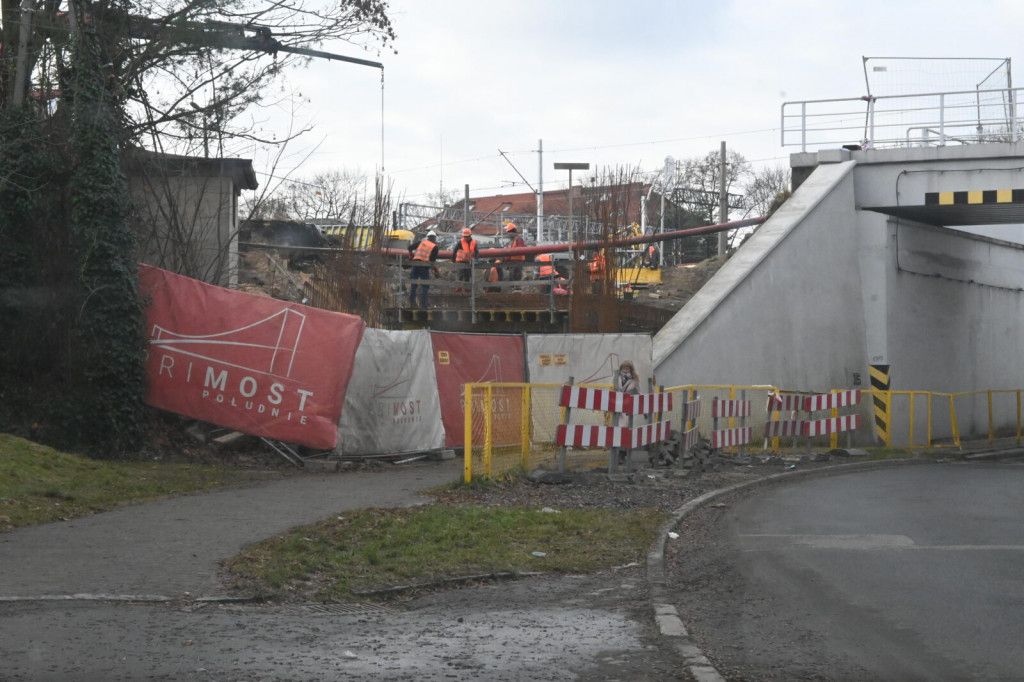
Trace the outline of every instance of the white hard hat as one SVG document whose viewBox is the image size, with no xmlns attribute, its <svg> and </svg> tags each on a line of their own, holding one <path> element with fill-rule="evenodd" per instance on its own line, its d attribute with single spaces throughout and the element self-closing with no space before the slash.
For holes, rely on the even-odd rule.
<svg viewBox="0 0 1024 682">
<path fill-rule="evenodd" d="M 428 237 L 436 237 L 436 234 L 434 230 L 429 230 L 426 235 Z"/>
</svg>

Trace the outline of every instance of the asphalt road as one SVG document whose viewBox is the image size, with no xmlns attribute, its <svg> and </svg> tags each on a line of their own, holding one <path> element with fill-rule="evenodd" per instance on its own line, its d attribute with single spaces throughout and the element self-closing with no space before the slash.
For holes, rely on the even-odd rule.
<svg viewBox="0 0 1024 682">
<path fill-rule="evenodd" d="M 695 546 L 673 558 L 677 587 L 685 592 L 676 603 L 692 635 L 724 678 L 732 680 L 1021 680 L 1024 671 L 1024 463 L 962 463 L 905 467 L 806 479 L 754 489 L 703 510 L 703 519 L 695 519 L 688 538 Z"/>
</svg>

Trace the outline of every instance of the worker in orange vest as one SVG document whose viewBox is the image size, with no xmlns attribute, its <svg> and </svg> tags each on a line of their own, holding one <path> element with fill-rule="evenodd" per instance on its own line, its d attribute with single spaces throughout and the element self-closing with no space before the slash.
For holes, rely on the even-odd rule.
<svg viewBox="0 0 1024 682">
<path fill-rule="evenodd" d="M 588 269 L 590 274 L 591 288 L 593 293 L 599 293 L 600 283 L 604 276 L 606 264 L 605 256 L 603 251 L 597 251 L 593 258 L 588 264 Z"/>
<path fill-rule="evenodd" d="M 472 235 L 472 231 L 468 227 L 462 229 L 462 237 L 453 250 L 452 255 L 452 261 L 460 265 L 458 272 L 458 280 L 465 282 L 471 281 L 472 275 L 472 261 L 478 256 L 478 245 Z"/>
<path fill-rule="evenodd" d="M 556 270 L 553 263 L 553 258 L 551 254 L 540 254 L 535 257 L 534 261 L 538 264 L 537 277 L 540 280 L 553 280 L 556 274 Z M 545 294 L 550 293 L 551 289 L 550 285 L 541 286 L 541 292 Z"/>
<path fill-rule="evenodd" d="M 414 264 L 410 273 L 411 283 L 409 292 L 409 308 L 415 308 L 417 301 L 417 293 L 419 293 L 420 308 L 426 309 L 430 285 L 426 283 L 417 285 L 416 280 L 429 281 L 432 268 L 436 274 L 436 267 L 429 264 L 435 262 L 438 254 L 439 247 L 436 241 L 436 233 L 431 229 L 424 238 L 411 244 L 408 250 Z"/>
<path fill-rule="evenodd" d="M 499 259 L 493 260 L 493 262 L 487 273 L 486 281 L 492 283 L 500 282 L 502 279 L 502 274 L 501 269 L 497 266 L 503 262 Z M 500 287 L 485 287 L 483 291 L 490 293 L 498 293 L 501 291 Z"/>
<path fill-rule="evenodd" d="M 509 237 L 508 248 L 526 247 L 526 242 L 519 236 L 517 226 L 510 222 L 505 226 L 505 234 Z M 507 257 L 507 260 L 512 261 L 518 264 L 509 271 L 509 279 L 513 281 L 518 281 L 522 280 L 523 271 L 520 264 L 526 259 L 525 255 L 515 255 Z"/>
</svg>

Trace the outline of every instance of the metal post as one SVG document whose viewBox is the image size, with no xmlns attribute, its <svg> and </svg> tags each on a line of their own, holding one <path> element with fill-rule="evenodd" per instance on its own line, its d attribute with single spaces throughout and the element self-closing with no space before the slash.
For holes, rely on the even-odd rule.
<svg viewBox="0 0 1024 682">
<path fill-rule="evenodd" d="M 569 168 L 568 203 L 569 235 L 570 251 L 573 255 L 573 259 L 575 262 L 575 227 L 573 215 L 573 197 L 572 193 L 573 189 L 572 176 L 572 168 Z"/>
<path fill-rule="evenodd" d="M 806 152 L 806 138 L 807 134 L 806 111 L 807 102 L 803 102 L 801 105 L 801 152 Z"/>
<path fill-rule="evenodd" d="M 1010 66 L 1010 59 L 1007 57 L 1007 91 L 1009 103 L 1010 117 L 1011 141 L 1015 143 L 1018 141 L 1018 133 L 1016 123 L 1016 95 L 1012 85 L 1012 72 Z"/>
<path fill-rule="evenodd" d="M 945 116 L 944 105 L 944 94 L 940 94 L 939 97 L 940 102 L 939 107 L 940 111 L 939 114 L 940 120 L 939 124 L 940 142 L 940 146 L 945 146 L 946 140 L 944 125 Z"/>
<path fill-rule="evenodd" d="M 476 259 L 474 256 L 469 263 L 469 277 L 470 289 L 471 311 L 471 315 L 473 322 L 476 322 Z"/>
<path fill-rule="evenodd" d="M 553 167 L 557 170 L 569 170 L 568 204 L 569 222 L 568 234 L 570 246 L 569 250 L 574 265 L 577 257 L 576 253 L 575 234 L 573 211 L 573 197 L 572 170 L 589 170 L 590 164 L 585 162 L 581 163 L 567 162 L 556 162 Z"/>
<path fill-rule="evenodd" d="M 537 210 L 537 243 L 544 243 L 544 228 L 543 224 L 544 218 L 543 191 L 543 142 L 539 139 L 538 148 L 538 187 Z"/>
<path fill-rule="evenodd" d="M 745 448 L 745 444 L 741 443 L 739 447 L 739 452 L 738 459 L 742 461 L 745 459 L 746 453 Z M 746 403 L 746 391 L 744 388 L 740 393 L 740 399 L 741 403 Z M 740 429 L 745 428 L 746 424 L 746 417 L 744 414 L 740 419 Z"/>
<path fill-rule="evenodd" d="M 719 215 L 721 224 L 728 222 L 728 201 L 726 175 L 727 170 L 726 153 L 726 141 L 721 141 L 720 178 Z M 725 255 L 728 244 L 728 233 L 725 231 L 719 232 L 718 255 Z"/>
<path fill-rule="evenodd" d="M 564 473 L 566 468 L 566 462 L 567 446 L 563 445 L 560 449 L 558 459 L 557 468 L 560 473 Z M 568 426 L 570 422 L 571 407 L 564 407 L 563 423 L 564 425 Z M 572 386 L 574 383 L 574 377 L 570 376 L 568 379 L 568 385 Z"/>
</svg>

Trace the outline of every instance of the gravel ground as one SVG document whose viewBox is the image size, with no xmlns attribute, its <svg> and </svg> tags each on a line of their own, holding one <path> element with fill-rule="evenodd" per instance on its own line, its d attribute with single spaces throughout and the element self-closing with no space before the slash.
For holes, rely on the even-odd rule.
<svg viewBox="0 0 1024 682">
<path fill-rule="evenodd" d="M 690 475 L 687 470 L 674 468 L 642 469 L 632 474 L 609 475 L 599 472 L 552 478 L 566 482 L 540 482 L 545 476 L 539 471 L 526 478 L 509 482 L 498 482 L 478 488 L 462 487 L 440 493 L 437 498 L 447 502 L 476 504 L 485 507 L 536 506 L 568 509 L 599 508 L 637 509 L 654 508 L 667 512 L 674 511 L 690 500 L 707 492 L 780 472 L 781 467 L 753 466 L 749 467 L 724 467 L 722 471 Z"/>
</svg>

